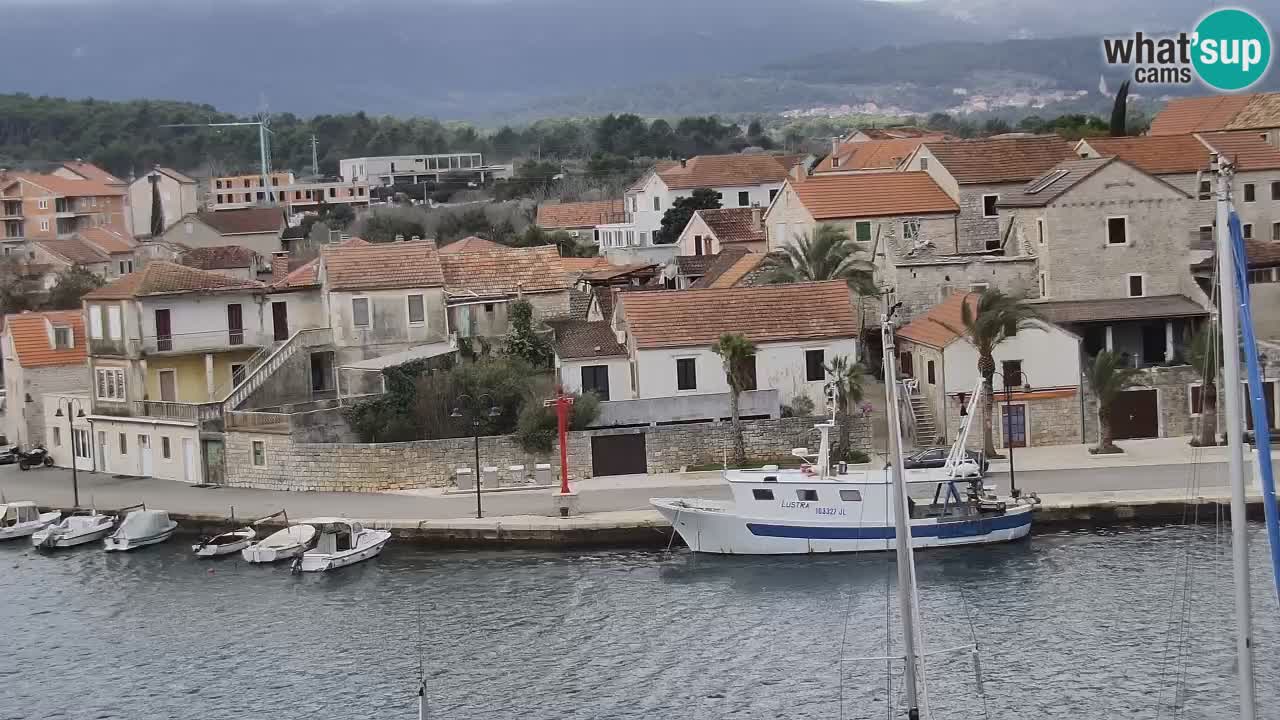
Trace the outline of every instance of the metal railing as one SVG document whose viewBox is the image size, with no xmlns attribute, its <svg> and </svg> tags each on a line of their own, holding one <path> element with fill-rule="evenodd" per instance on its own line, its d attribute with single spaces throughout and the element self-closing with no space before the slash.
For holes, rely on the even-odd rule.
<svg viewBox="0 0 1280 720">
<path fill-rule="evenodd" d="M 245 329 L 239 330 L 221 330 L 146 336 L 142 338 L 142 350 L 147 353 L 180 353 L 255 348 L 271 342 L 271 336 L 263 332 Z"/>
<path fill-rule="evenodd" d="M 206 422 L 218 419 L 220 412 L 220 403 L 188 403 L 169 401 L 140 400 L 130 402 L 130 409 L 133 415 L 138 416 L 178 420 Z"/>
<path fill-rule="evenodd" d="M 301 329 L 273 351 L 254 369 L 245 373 L 244 379 L 233 388 L 223 403 L 223 410 L 233 411 L 264 383 L 279 368 L 301 349 L 332 344 L 332 330 L 329 328 Z"/>
</svg>

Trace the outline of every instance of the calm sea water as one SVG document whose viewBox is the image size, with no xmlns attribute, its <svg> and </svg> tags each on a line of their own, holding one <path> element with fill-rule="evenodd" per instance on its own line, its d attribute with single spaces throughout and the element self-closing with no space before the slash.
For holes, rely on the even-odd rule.
<svg viewBox="0 0 1280 720">
<path fill-rule="evenodd" d="M 110 556 L 94 547 L 43 555 L 18 542 L 0 546 L 0 718 L 150 719 L 175 718 L 415 718 L 419 657 L 429 677 L 430 717 L 444 719 L 885 718 L 889 702 L 900 703 L 900 665 L 888 691 L 886 663 L 840 659 L 883 655 L 893 567 L 887 555 L 780 558 L 730 558 L 637 552 L 550 554 L 515 552 L 435 553 L 401 544 L 372 562 L 321 576 L 292 577 L 285 567 L 248 566 L 236 560 L 196 562 L 178 542 Z M 1012 546 L 925 552 L 918 559 L 928 645 L 938 649 L 970 643 L 975 633 L 981 646 L 986 698 L 978 695 L 968 654 L 936 655 L 929 660 L 929 691 L 937 720 L 987 718 L 1093 719 L 1222 718 L 1234 710 L 1229 547 L 1213 526 L 1038 535 Z M 1280 623 L 1265 564 L 1264 534 L 1254 527 L 1259 697 L 1263 717 L 1280 717 Z"/>
</svg>

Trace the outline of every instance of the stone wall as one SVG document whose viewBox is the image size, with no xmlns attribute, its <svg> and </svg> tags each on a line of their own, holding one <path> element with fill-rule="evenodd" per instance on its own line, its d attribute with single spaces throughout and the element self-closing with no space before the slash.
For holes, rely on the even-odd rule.
<svg viewBox="0 0 1280 720">
<path fill-rule="evenodd" d="M 23 386 L 17 396 L 8 398 L 8 412 L 19 412 L 25 425 L 25 435 L 7 438 L 10 443 L 21 443 L 25 445 L 43 444 L 49 442 L 46 437 L 44 399 L 45 393 L 91 393 L 90 376 L 84 365 L 68 365 L 30 368 L 22 370 Z M 25 402 L 28 394 L 32 402 Z M 71 440 L 62 440 L 67 444 Z M 66 432 L 65 425 L 61 431 Z"/>
<path fill-rule="evenodd" d="M 959 252 L 979 252 L 987 250 L 987 241 L 999 241 L 1001 225 L 999 217 L 984 218 L 983 195 L 1006 193 L 1021 188 L 1023 183 L 1003 183 L 1001 184 L 979 184 L 961 185 L 959 195 L 958 248 Z"/>
<path fill-rule="evenodd" d="M 1081 415 L 1080 396 L 1075 388 L 1065 390 L 1043 392 L 1040 397 L 1014 394 L 1011 404 L 1026 406 L 1027 446 L 1035 447 L 1081 443 Z M 1003 392 L 996 392 L 993 410 L 993 435 L 996 448 L 1005 448 L 1005 430 L 1003 426 Z M 958 435 L 961 418 L 958 397 L 953 395 L 947 398 L 947 415 L 948 437 L 953 439 Z M 983 444 L 983 430 L 980 416 L 975 419 L 966 446 L 972 449 L 981 449 Z"/>
<path fill-rule="evenodd" d="M 1200 376 L 1192 366 L 1174 366 L 1170 367 L 1155 367 L 1144 370 L 1131 389 L 1154 388 L 1158 390 L 1158 404 L 1160 437 L 1172 437 L 1191 435 L 1196 427 L 1196 418 L 1190 416 L 1189 385 L 1200 383 Z M 1096 443 L 1098 439 L 1097 397 L 1086 385 L 1085 400 L 1085 442 Z"/>
<path fill-rule="evenodd" d="M 341 491 L 385 491 L 447 486 L 452 480 L 456 468 L 474 466 L 473 440 L 469 438 L 377 444 L 295 442 L 287 433 L 233 431 L 226 434 L 226 483 L 231 486 L 282 490 Z M 720 462 L 732 449 L 732 431 L 728 421 L 631 429 L 608 429 L 571 432 L 568 455 L 571 478 L 591 477 L 591 436 L 645 433 L 648 472 L 676 472 L 683 466 Z M 817 447 L 816 418 L 785 418 L 743 422 L 748 456 L 769 457 L 788 455 L 793 447 Z M 534 463 L 547 462 L 558 470 L 558 447 L 546 454 L 527 454 L 512 436 L 480 437 L 481 466 L 497 466 L 504 477 L 510 464 L 523 464 L 531 474 Z M 858 417 L 852 436 L 855 447 L 870 448 L 870 423 Z M 263 464 L 253 465 L 253 443 L 262 443 Z"/>
<path fill-rule="evenodd" d="M 975 257 L 968 260 L 954 260 L 914 263 L 900 263 L 895 267 L 892 280 L 896 299 L 904 304 L 898 315 L 905 323 L 924 314 L 954 292 L 966 292 L 986 286 L 1019 297 L 1033 298 L 1038 296 L 1037 268 L 1036 259 L 1028 257 Z"/>
</svg>

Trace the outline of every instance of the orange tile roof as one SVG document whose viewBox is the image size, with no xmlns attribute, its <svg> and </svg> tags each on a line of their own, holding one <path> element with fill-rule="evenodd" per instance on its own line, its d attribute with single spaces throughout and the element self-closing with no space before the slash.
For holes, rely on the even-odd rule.
<svg viewBox="0 0 1280 720">
<path fill-rule="evenodd" d="M 602 201 L 555 203 L 538 205 L 535 224 L 542 228 L 551 229 L 591 227 L 596 225 L 623 221 L 625 216 L 624 203 L 622 198 Z"/>
<path fill-rule="evenodd" d="M 35 241 L 41 248 L 71 264 L 80 265 L 85 265 L 109 262 L 109 256 L 94 246 L 76 237 L 71 238 L 49 239 Z"/>
<path fill-rule="evenodd" d="M 1072 144 L 1056 135 L 952 141 L 954 142 L 929 142 L 924 145 L 959 184 L 1026 182 L 1042 174 L 1061 161 L 1076 157 Z"/>
<path fill-rule="evenodd" d="M 962 307 L 967 301 L 974 308 L 979 296 L 975 293 L 954 293 L 939 304 L 897 331 L 897 337 L 939 349 L 944 348 L 960 336 L 954 329 L 963 329 Z"/>
<path fill-rule="evenodd" d="M 1194 134 L 1133 137 L 1101 137 L 1087 138 L 1081 141 L 1091 147 L 1100 155 L 1118 157 L 1146 172 L 1152 174 L 1192 173 L 1208 167 L 1209 150 Z"/>
<path fill-rule="evenodd" d="M 890 217 L 908 214 L 954 213 L 959 211 L 957 203 L 946 194 L 926 172 L 872 173 L 812 176 L 791 184 L 802 203 L 816 220 L 863 217 Z"/>
<path fill-rule="evenodd" d="M 131 252 L 137 243 L 132 239 L 103 227 L 94 227 L 76 232 L 80 238 L 108 253 L 122 253 Z"/>
<path fill-rule="evenodd" d="M 1255 131 L 1240 131 L 1208 132 L 1198 134 L 1199 138 L 1210 147 L 1233 160 L 1237 169 L 1243 171 L 1280 169 L 1280 150 L 1263 139 Z"/>
<path fill-rule="evenodd" d="M 594 257 L 561 257 L 561 264 L 565 271 L 572 274 L 590 273 L 599 270 L 607 269 L 613 266 L 606 257 L 600 256 Z"/>
<path fill-rule="evenodd" d="M 319 286 L 318 271 L 319 258 L 317 257 L 296 268 L 284 277 L 273 282 L 271 288 L 279 291 L 301 289 Z M 367 241 L 357 237 L 354 237 L 340 243 L 337 247 L 357 247 L 370 245 Z"/>
<path fill-rule="evenodd" d="M 196 213 L 196 217 L 221 235 L 254 234 L 281 231 L 285 225 L 283 212 L 280 208 L 262 207 Z"/>
<path fill-rule="evenodd" d="M 485 250 L 501 250 L 509 247 L 475 236 L 469 236 L 440 247 L 438 251 L 441 254 L 452 254 Z"/>
<path fill-rule="evenodd" d="M 886 169 L 891 170 L 896 168 L 925 142 L 941 142 L 947 140 L 947 136 L 939 132 L 920 136 L 888 139 L 877 139 L 859 142 L 845 142 L 839 146 L 836 153 L 821 160 L 814 169 L 815 174 L 856 170 Z M 832 156 L 839 160 L 838 164 L 832 165 Z"/>
<path fill-rule="evenodd" d="M 567 291 L 571 284 L 561 264 L 557 246 L 551 245 L 526 248 L 503 248 L 442 255 L 440 259 L 446 290 L 452 294 L 463 294 L 487 297 L 510 295 L 521 292 Z"/>
<path fill-rule="evenodd" d="M 421 240 L 329 247 L 323 250 L 321 258 L 327 283 L 333 290 L 349 291 L 410 288 L 442 287 L 444 283 L 440 257 L 433 240 Z"/>
<path fill-rule="evenodd" d="M 19 365 L 25 368 L 67 365 L 79 365 L 85 363 L 87 342 L 84 331 L 82 315 L 79 310 L 70 311 L 30 312 L 8 315 L 5 319 L 5 331 L 10 334 Z M 70 326 L 73 336 L 73 347 L 64 349 L 54 349 L 47 325 Z"/>
<path fill-rule="evenodd" d="M 253 268 L 258 259 L 257 254 L 248 248 L 236 245 L 224 245 L 193 248 L 180 255 L 179 262 L 183 265 L 204 270 L 219 270 Z"/>
<path fill-rule="evenodd" d="M 621 315 L 638 348 L 647 349 L 669 347 L 710 346 L 724 333 L 742 333 L 755 343 L 856 337 L 858 331 L 851 290 L 843 281 L 673 291 L 643 291 L 618 293 L 617 301 Z"/>
<path fill-rule="evenodd" d="M 1159 135 L 1184 134 L 1197 131 L 1226 129 L 1234 118 L 1250 104 L 1255 95 L 1222 95 L 1171 99 L 1152 121 L 1148 134 Z"/>
<path fill-rule="evenodd" d="M 91 300 L 115 300 L 139 298 L 149 296 L 208 291 L 216 292 L 242 290 L 248 291 L 266 289 L 265 284 L 251 280 L 241 280 L 219 273 L 202 270 L 164 261 L 152 261 L 141 270 L 125 275 L 110 283 L 86 294 L 83 298 Z"/>
<path fill-rule="evenodd" d="M 40 187 L 56 196 L 69 197 L 89 197 L 120 196 L 124 194 L 124 190 L 120 187 L 112 187 L 96 181 L 68 179 L 54 175 L 31 173 L 12 173 L 9 178 L 14 180 L 21 179 Z"/>
<path fill-rule="evenodd" d="M 859 132 L 874 140 L 913 138 L 939 134 L 934 131 L 925 128 L 905 126 L 900 126 L 879 128 L 875 127 L 867 128 L 859 128 L 848 135 L 852 136 Z"/>
<path fill-rule="evenodd" d="M 724 243 L 765 242 L 765 234 L 762 217 L 758 226 L 752 213 L 758 209 L 749 208 L 733 208 L 707 209 L 694 211 L 700 216 L 717 239 Z M 758 210 L 763 216 L 763 209 Z"/>
<path fill-rule="evenodd" d="M 83 177 L 88 180 L 108 185 L 124 185 L 124 181 L 99 167 L 93 164 L 79 161 L 61 163 L 63 167 Z"/>
<path fill-rule="evenodd" d="M 1248 105 L 1235 116 L 1225 127 L 1230 130 L 1243 129 L 1251 130 L 1276 128 L 1280 126 L 1280 91 L 1271 93 L 1261 93 L 1254 95 Z"/>
<path fill-rule="evenodd" d="M 794 158 L 762 153 L 703 155 L 688 159 L 684 165 L 676 164 L 656 171 L 670 190 L 683 190 L 708 187 L 749 186 L 782 182 L 788 178 L 790 169 L 794 163 Z"/>
<path fill-rule="evenodd" d="M 155 171 L 166 175 L 173 179 L 181 184 L 196 184 L 196 180 L 174 169 L 160 166 L 156 166 L 154 169 Z"/>
<path fill-rule="evenodd" d="M 740 248 L 730 248 L 714 256 L 714 261 L 707 267 L 705 272 L 697 281 L 690 285 L 690 289 L 719 288 L 733 287 L 740 280 L 758 267 L 767 256 L 761 253 L 748 252 Z"/>
</svg>

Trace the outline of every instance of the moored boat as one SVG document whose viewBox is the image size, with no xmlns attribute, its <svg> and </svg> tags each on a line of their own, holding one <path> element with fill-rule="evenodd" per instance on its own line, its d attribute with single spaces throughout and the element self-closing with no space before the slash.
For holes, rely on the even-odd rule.
<svg viewBox="0 0 1280 720">
<path fill-rule="evenodd" d="M 35 503 L 30 501 L 15 501 L 0 505 L 0 540 L 7 540 L 27 537 L 58 521 L 61 516 L 61 512 L 53 511 L 41 513 Z"/>
<path fill-rule="evenodd" d="M 302 554 L 294 563 L 294 571 L 321 572 L 348 566 L 377 556 L 392 535 L 388 530 L 365 529 L 361 523 L 342 518 L 316 518 L 304 521 L 307 525 L 315 527 L 319 532 L 315 548 Z"/>
<path fill-rule="evenodd" d="M 206 558 L 229 555 L 240 552 L 249 546 L 256 537 L 256 530 L 250 526 L 240 528 L 203 539 L 202 542 L 192 545 L 192 550 L 197 557 Z"/>
<path fill-rule="evenodd" d="M 314 542 L 316 535 L 316 529 L 308 524 L 289 525 L 287 513 L 282 510 L 253 522 L 252 527 L 256 527 L 260 524 L 276 517 L 284 517 L 286 527 L 244 547 L 241 551 L 241 556 L 245 561 L 253 563 L 271 563 L 296 557 L 306 551 Z"/>
<path fill-rule="evenodd" d="M 31 537 L 33 547 L 47 549 L 66 548 L 86 544 L 103 538 L 112 532 L 116 521 L 116 516 L 100 514 L 95 510 L 88 510 L 69 515 L 58 522 L 36 532 Z"/>
<path fill-rule="evenodd" d="M 170 519 L 167 512 L 163 510 L 150 510 L 142 509 L 128 513 L 115 531 L 104 540 L 105 551 L 126 551 L 166 541 L 173 536 L 178 524 Z"/>
</svg>

